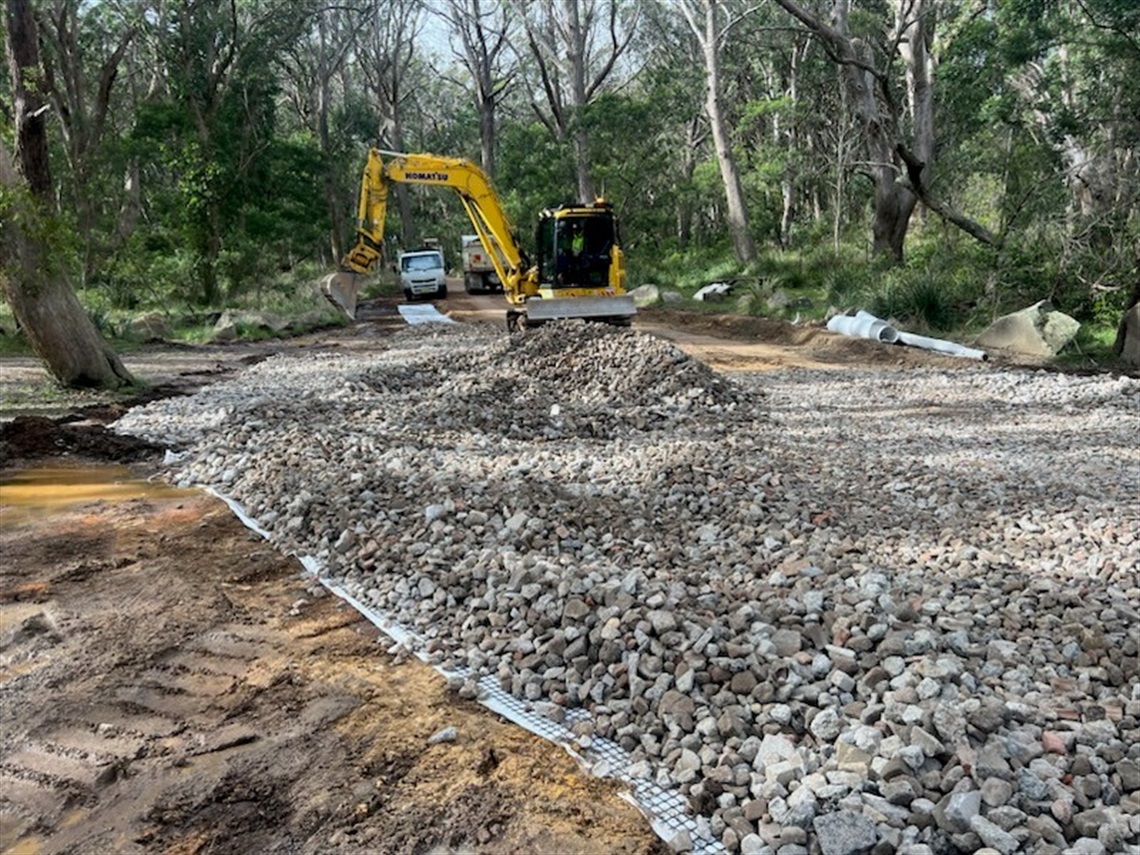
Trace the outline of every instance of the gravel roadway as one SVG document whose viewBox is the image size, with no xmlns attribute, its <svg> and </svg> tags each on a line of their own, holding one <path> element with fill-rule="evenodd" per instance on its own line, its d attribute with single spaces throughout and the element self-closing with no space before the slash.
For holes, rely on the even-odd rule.
<svg viewBox="0 0 1140 855">
<path fill-rule="evenodd" d="M 116 429 L 185 451 L 168 475 L 177 485 L 209 485 L 242 501 L 282 551 L 314 556 L 332 579 L 417 634 L 421 649 L 442 664 L 465 666 L 557 721 L 576 708 L 591 714 L 573 726 L 580 740 L 612 739 L 630 754 L 630 773 L 682 793 L 698 818 L 697 834 L 678 833 L 673 848 L 787 855 L 802 853 L 1129 852 L 1140 842 L 1140 500 L 1140 380 L 1107 374 L 1071 375 L 1019 366 L 968 365 L 942 358 L 834 371 L 819 366 L 721 374 L 660 338 L 635 331 L 562 324 L 515 338 L 477 323 L 402 331 L 372 354 L 296 353 L 269 359 L 197 392 L 131 410 Z"/>
</svg>

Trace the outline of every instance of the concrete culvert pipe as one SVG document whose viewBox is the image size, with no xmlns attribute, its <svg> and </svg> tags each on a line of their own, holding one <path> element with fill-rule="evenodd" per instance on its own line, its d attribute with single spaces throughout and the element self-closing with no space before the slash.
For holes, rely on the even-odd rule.
<svg viewBox="0 0 1140 855">
<path fill-rule="evenodd" d="M 987 354 L 981 350 L 966 347 L 958 343 L 904 332 L 900 332 L 898 339 L 900 343 L 909 346 L 917 347 L 937 352 L 960 357 L 981 360 L 987 360 Z"/>
<path fill-rule="evenodd" d="M 864 338 L 890 344 L 897 343 L 899 333 L 892 325 L 868 313 L 861 311 L 854 316 L 838 315 L 830 319 L 827 324 L 827 329 L 832 332 L 854 337 Z"/>
</svg>

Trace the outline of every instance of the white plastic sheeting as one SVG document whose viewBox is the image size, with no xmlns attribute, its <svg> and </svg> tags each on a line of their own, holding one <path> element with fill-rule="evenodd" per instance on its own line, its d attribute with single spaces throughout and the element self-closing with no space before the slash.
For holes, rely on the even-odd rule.
<svg viewBox="0 0 1140 855">
<path fill-rule="evenodd" d="M 704 286 L 693 295 L 692 299 L 696 301 L 711 301 L 723 299 L 730 295 L 732 288 L 731 283 L 715 282 Z"/>
</svg>

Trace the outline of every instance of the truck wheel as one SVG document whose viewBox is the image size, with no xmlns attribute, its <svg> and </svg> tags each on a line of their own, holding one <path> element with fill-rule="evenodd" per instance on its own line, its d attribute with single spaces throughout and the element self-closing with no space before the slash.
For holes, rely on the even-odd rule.
<svg viewBox="0 0 1140 855">
<path fill-rule="evenodd" d="M 412 302 L 414 298 L 412 293 L 410 289 L 404 289 L 404 294 L 406 302 Z"/>
<path fill-rule="evenodd" d="M 439 288 L 438 294 L 440 299 L 446 298 L 448 293 L 446 284 Z"/>
</svg>

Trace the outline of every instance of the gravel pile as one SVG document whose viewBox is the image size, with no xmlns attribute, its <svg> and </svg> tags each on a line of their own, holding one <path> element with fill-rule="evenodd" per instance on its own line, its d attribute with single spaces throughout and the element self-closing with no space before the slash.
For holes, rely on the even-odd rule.
<svg viewBox="0 0 1140 855">
<path fill-rule="evenodd" d="M 178 483 L 210 485 L 238 499 L 284 550 L 317 556 L 348 591 L 421 635 L 435 660 L 496 676 L 504 688 L 556 720 L 577 706 L 594 713 L 577 731 L 614 739 L 633 755 L 636 773 L 685 793 L 708 834 L 734 852 L 780 853 L 1126 852 L 1140 840 L 1140 381 L 995 370 L 784 372 L 726 379 L 656 338 L 602 326 L 562 324 L 514 337 L 479 327 L 410 328 L 378 356 L 276 357 L 189 397 L 156 402 L 126 414 L 116 429 L 189 450 L 171 476 Z"/>
</svg>

